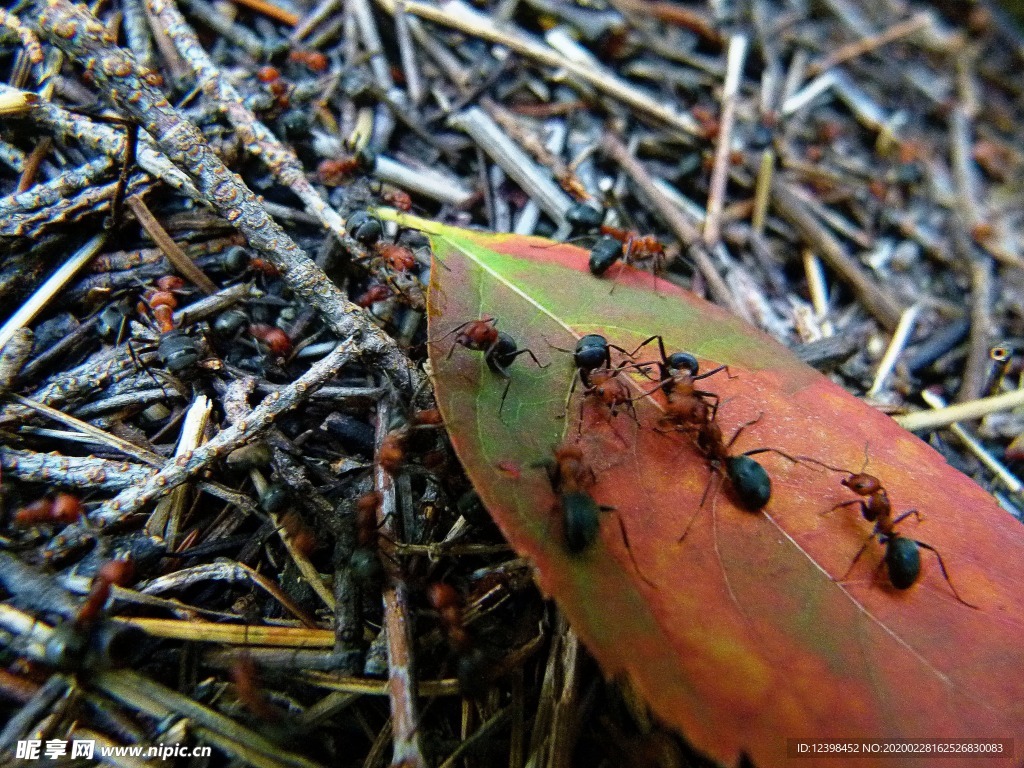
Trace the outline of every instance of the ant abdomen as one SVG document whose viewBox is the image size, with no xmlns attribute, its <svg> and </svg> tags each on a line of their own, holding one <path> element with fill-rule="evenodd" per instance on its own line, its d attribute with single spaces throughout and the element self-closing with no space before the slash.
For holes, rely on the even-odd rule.
<svg viewBox="0 0 1024 768">
<path fill-rule="evenodd" d="M 583 491 L 574 491 L 561 494 L 560 503 L 562 507 L 564 527 L 564 544 L 566 551 L 572 554 L 579 554 L 585 551 L 596 541 L 600 526 L 600 507 L 591 495 Z"/>
<path fill-rule="evenodd" d="M 751 511 L 758 511 L 767 505 L 771 497 L 771 481 L 768 472 L 757 461 L 746 455 L 730 456 L 726 461 L 726 472 L 731 482 L 734 493 L 741 506 Z"/>
<path fill-rule="evenodd" d="M 918 580 L 921 570 L 921 562 L 919 549 L 917 544 L 914 540 L 901 536 L 893 536 L 888 540 L 884 558 L 890 581 L 895 588 L 902 590 L 910 588 Z"/>
</svg>

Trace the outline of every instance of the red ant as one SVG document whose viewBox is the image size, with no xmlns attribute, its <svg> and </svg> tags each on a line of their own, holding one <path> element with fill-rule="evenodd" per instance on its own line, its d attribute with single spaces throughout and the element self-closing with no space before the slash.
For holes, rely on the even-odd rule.
<svg viewBox="0 0 1024 768">
<path fill-rule="evenodd" d="M 718 473 L 723 482 L 727 480 L 738 505 L 751 512 L 761 511 L 771 499 L 771 479 L 764 467 L 750 456 L 768 452 L 776 453 L 795 463 L 799 460 L 775 448 L 757 448 L 735 455 L 731 454 L 732 447 L 744 429 L 760 421 L 762 414 L 738 427 L 727 443 L 724 438 L 721 427 L 715 417 L 717 412 L 704 410 L 704 414 L 698 423 L 688 422 L 674 425 L 679 429 L 696 432 L 692 436 L 696 447 L 704 457 L 713 473 Z M 678 541 L 685 539 L 705 502 L 713 479 L 713 475 L 706 487 L 697 512 L 693 516 Z"/>
<path fill-rule="evenodd" d="M 330 65 L 330 61 L 326 55 L 317 51 L 307 51 L 291 50 L 288 55 L 288 59 L 290 62 L 302 64 L 311 71 L 318 74 L 327 71 Z"/>
<path fill-rule="evenodd" d="M 238 657 L 232 665 L 230 671 L 231 677 L 235 687 L 235 695 L 238 701 L 255 716 L 261 720 L 268 722 L 276 722 L 281 720 L 283 716 L 282 712 L 275 707 L 261 689 L 257 669 L 250 656 L 246 654 Z"/>
<path fill-rule="evenodd" d="M 639 422 L 630 389 L 620 376 L 626 367 L 635 367 L 634 363 L 624 362 L 615 368 L 603 368 L 589 372 L 583 392 L 583 399 L 580 405 L 580 414 L 578 426 L 578 434 L 582 431 L 584 408 L 588 400 L 594 402 L 600 407 L 607 410 L 610 419 L 618 415 L 619 409 L 624 406 L 634 421 Z"/>
<path fill-rule="evenodd" d="M 464 621 L 464 606 L 462 597 L 455 588 L 448 584 L 440 582 L 435 582 L 428 587 L 427 596 L 431 606 L 438 612 L 441 627 L 451 647 L 456 653 L 463 654 L 470 650 L 472 643 L 471 637 Z"/>
<path fill-rule="evenodd" d="M 497 319 L 489 318 L 464 322 L 436 341 L 439 341 L 455 333 L 455 339 L 446 357 L 450 359 L 456 348 L 460 346 L 472 351 L 484 352 L 485 361 L 489 369 L 506 380 L 506 384 L 501 399 L 499 410 L 500 417 L 511 383 L 511 377 L 508 368 L 519 355 L 528 354 L 539 368 L 545 368 L 549 366 L 540 363 L 534 353 L 528 348 L 518 349 L 516 342 L 509 334 L 497 331 Z"/>
<path fill-rule="evenodd" d="M 383 283 L 374 281 L 368 284 L 366 290 L 354 299 L 354 303 L 363 308 L 367 308 L 378 302 L 383 301 L 392 296 L 393 292 L 388 286 Z"/>
<path fill-rule="evenodd" d="M 874 528 L 839 581 L 845 580 L 869 545 L 872 539 L 877 539 L 885 548 L 884 558 L 878 567 L 886 566 L 890 582 L 897 589 L 904 590 L 909 588 L 919 580 L 921 570 L 920 547 L 935 553 L 942 574 L 957 600 L 968 607 L 978 608 L 960 596 L 950 578 L 942 557 L 936 548 L 924 542 L 901 535 L 896 529 L 897 525 L 913 514 L 920 523 L 922 515 L 915 509 L 904 512 L 894 518 L 892 508 L 886 490 L 878 478 L 862 471 L 855 472 L 835 467 L 813 459 L 805 459 L 831 470 L 847 474 L 840 483 L 861 497 L 836 504 L 824 514 L 846 506 L 859 505 L 862 516 L 867 520 L 874 523 Z"/>
<path fill-rule="evenodd" d="M 265 324 L 251 324 L 248 329 L 251 336 L 264 344 L 274 357 L 287 357 L 291 354 L 293 347 L 292 341 L 285 331 L 277 327 Z"/>
<path fill-rule="evenodd" d="M 289 511 L 280 518 L 280 525 L 295 551 L 307 557 L 313 552 L 317 545 L 316 536 L 312 529 L 304 522 L 299 514 L 293 511 Z"/>
<path fill-rule="evenodd" d="M 144 294 L 138 308 L 140 312 L 150 314 L 160 334 L 157 350 L 158 355 L 169 371 L 175 374 L 186 373 L 194 369 L 200 359 L 200 350 L 196 342 L 183 330 L 175 327 L 173 314 L 179 304 L 175 292 L 181 290 L 185 284 L 181 278 L 171 275 L 158 278 L 156 290 L 147 290 Z"/>
<path fill-rule="evenodd" d="M 383 570 L 379 556 L 380 526 L 378 519 L 382 496 L 378 491 L 370 491 L 357 498 L 355 512 L 356 546 L 351 555 L 350 564 L 357 580 L 362 584 L 370 584 L 378 580 Z"/>
<path fill-rule="evenodd" d="M 410 195 L 402 190 L 390 188 L 383 191 L 381 195 L 381 200 L 385 203 L 403 212 L 409 212 L 412 208 L 412 200 Z"/>
<path fill-rule="evenodd" d="M 558 497 L 557 505 L 562 513 L 564 545 L 569 554 L 578 554 L 589 548 L 597 538 L 599 527 L 599 512 L 611 509 L 598 505 L 587 489 L 596 484 L 597 480 L 595 472 L 584 460 L 583 451 L 576 445 L 563 445 L 554 449 L 554 461 L 544 464 L 552 489 Z"/>
<path fill-rule="evenodd" d="M 397 244 L 379 243 L 374 246 L 375 254 L 388 264 L 395 272 L 406 272 L 414 268 L 417 264 L 416 258 L 411 249 Z"/>
<path fill-rule="evenodd" d="M 82 630 L 91 628 L 98 620 L 112 590 L 113 585 L 123 587 L 130 583 L 134 573 L 134 569 L 130 560 L 113 560 L 105 563 L 99 568 L 95 576 L 89 593 L 86 599 L 75 618 L 74 623 L 76 628 Z"/>
<path fill-rule="evenodd" d="M 378 451 L 377 460 L 380 466 L 389 474 L 394 475 L 404 464 L 409 434 L 408 428 L 403 427 L 393 430 L 386 434 Z"/>
<path fill-rule="evenodd" d="M 630 354 L 635 355 L 641 348 L 657 339 L 661 359 L 657 362 L 660 378 L 656 388 L 644 395 L 652 394 L 660 389 L 665 393 L 667 402 L 660 423 L 678 429 L 699 429 L 705 422 L 714 420 L 719 403 L 719 396 L 715 393 L 697 389 L 695 383 L 700 380 L 708 378 L 724 370 L 729 375 L 728 366 L 722 365 L 698 375 L 699 363 L 695 356 L 687 352 L 675 352 L 670 355 L 666 353 L 662 337 L 656 334 L 643 342 Z"/>
<path fill-rule="evenodd" d="M 25 527 L 47 523 L 64 524 L 70 524 L 78 521 L 84 513 L 84 507 L 81 501 L 77 496 L 61 491 L 52 498 L 42 498 L 19 509 L 14 513 L 13 520 L 14 526 Z"/>
<path fill-rule="evenodd" d="M 652 261 L 652 271 L 656 273 L 662 270 L 664 266 L 665 252 L 664 247 L 654 235 L 641 235 L 633 230 L 622 229 L 606 225 L 601 225 L 600 234 L 613 238 L 621 243 L 623 248 L 623 260 L 628 264 L 635 264 L 642 261 Z M 610 262 L 605 268 L 610 267 Z"/>
<path fill-rule="evenodd" d="M 317 176 L 325 186 L 340 186 L 347 178 L 356 174 L 367 174 L 372 172 L 376 164 L 376 155 L 369 150 L 363 149 L 353 154 L 325 160 L 320 163 L 317 168 Z"/>
<path fill-rule="evenodd" d="M 597 483 L 597 476 L 593 469 L 585 460 L 582 449 L 576 445 L 564 444 L 553 449 L 554 460 L 543 463 L 552 489 L 557 496 L 556 509 L 561 513 L 564 547 L 569 554 L 576 555 L 583 553 L 597 540 L 600 527 L 600 512 L 613 511 L 616 508 L 598 504 L 588 490 Z M 623 542 L 637 572 L 644 581 L 655 587 L 643 574 L 633 556 L 622 518 L 617 517 Z"/>
</svg>

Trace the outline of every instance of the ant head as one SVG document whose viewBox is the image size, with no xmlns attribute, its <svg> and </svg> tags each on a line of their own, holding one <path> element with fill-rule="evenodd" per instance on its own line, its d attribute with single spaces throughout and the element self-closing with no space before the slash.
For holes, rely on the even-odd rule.
<svg viewBox="0 0 1024 768">
<path fill-rule="evenodd" d="M 610 354 L 607 340 L 603 336 L 596 334 L 589 334 L 584 336 L 578 341 L 574 354 L 574 362 L 578 369 L 593 370 L 608 363 L 610 359 Z"/>
<path fill-rule="evenodd" d="M 666 361 L 668 367 L 673 370 L 678 371 L 685 371 L 692 376 L 697 375 L 699 368 L 699 362 L 695 356 L 687 352 L 676 352 L 669 355 Z"/>
<path fill-rule="evenodd" d="M 856 494 L 863 496 L 868 496 L 876 492 L 882 488 L 881 482 L 874 476 L 864 473 L 855 473 L 842 480 L 841 484 L 847 487 Z"/>
</svg>

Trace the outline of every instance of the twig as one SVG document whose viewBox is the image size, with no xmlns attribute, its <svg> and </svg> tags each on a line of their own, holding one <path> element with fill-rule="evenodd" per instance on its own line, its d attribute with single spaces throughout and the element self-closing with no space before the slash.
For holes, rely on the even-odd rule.
<svg viewBox="0 0 1024 768">
<path fill-rule="evenodd" d="M 400 572 L 394 567 L 388 567 L 388 582 L 383 591 L 385 629 L 387 636 L 389 671 L 389 692 L 394 743 L 392 762 L 411 768 L 425 768 L 426 761 L 420 749 L 417 707 L 417 683 L 413 650 L 413 617 L 408 604 L 408 587 Z M 382 540 L 401 541 L 395 502 L 395 485 L 391 476 L 377 461 L 375 472 L 375 488 L 381 495 L 381 502 L 378 512 Z M 390 416 L 387 403 L 383 400 L 377 409 L 376 449 L 378 453 L 388 431 Z"/>
<path fill-rule="evenodd" d="M 896 364 L 899 357 L 902 353 L 912 333 L 921 308 L 919 304 L 914 304 L 903 312 L 896 329 L 876 372 L 873 382 L 866 394 L 870 399 L 879 393 Z"/>
<path fill-rule="evenodd" d="M 808 69 L 809 73 L 813 76 L 896 41 L 901 38 L 912 34 L 933 24 L 933 18 L 930 13 L 921 12 L 904 21 L 893 25 L 885 31 L 842 46 L 831 53 L 820 61 L 812 64 Z"/>
<path fill-rule="evenodd" d="M 723 91 L 719 133 L 710 185 L 703 236 L 704 243 L 709 247 L 715 245 L 720 237 L 720 226 L 731 155 L 732 131 L 735 120 L 737 96 L 749 42 L 746 35 L 736 34 L 731 37 L 728 51 L 726 76 Z"/>
<path fill-rule="evenodd" d="M 952 423 L 948 427 L 981 462 L 1001 480 L 1012 493 L 1021 494 L 1024 489 L 1024 484 L 1003 464 L 999 461 L 988 451 L 958 423 Z M 921 394 L 925 403 L 934 409 L 941 409 L 946 407 L 946 402 L 941 396 L 926 388 Z"/>
<path fill-rule="evenodd" d="M 525 33 L 509 25 L 507 29 L 499 28 L 491 19 L 458 0 L 448 0 L 436 6 L 413 0 L 406 0 L 405 12 L 422 18 L 507 47 L 515 52 L 549 66 L 563 69 L 599 90 L 644 114 L 688 136 L 699 136 L 699 128 L 689 114 L 677 111 L 656 100 L 632 84 L 623 81 L 603 68 L 594 70 L 564 57 Z M 395 13 L 395 0 L 378 0 L 390 15 Z"/>
<path fill-rule="evenodd" d="M 144 228 L 175 269 L 205 293 L 209 295 L 217 294 L 217 287 L 170 236 L 152 213 L 140 196 L 131 196 L 126 201 L 127 206 L 131 209 L 140 225 Z"/>
<path fill-rule="evenodd" d="M 253 411 L 250 420 L 226 428 L 190 454 L 170 461 L 155 475 L 139 486 L 125 490 L 90 516 L 90 520 L 102 527 L 123 519 L 195 476 L 212 462 L 253 439 L 271 427 L 276 418 L 299 404 L 314 390 L 336 375 L 341 368 L 350 361 L 353 353 L 351 343 L 341 345 L 290 385 L 266 397 Z"/>
<path fill-rule="evenodd" d="M 990 414 L 1024 406 L 1024 389 L 1019 389 L 1014 391 L 930 411 L 921 411 L 893 418 L 905 429 L 915 432 L 928 431 L 947 426 L 955 422 L 978 419 Z"/>
<path fill-rule="evenodd" d="M 573 201 L 550 178 L 550 174 L 543 172 L 539 166 L 531 160 L 521 148 L 515 144 L 481 108 L 473 107 L 448 118 L 452 126 L 463 130 L 511 177 L 523 188 L 560 227 L 564 222 L 564 214 Z"/>
<path fill-rule="evenodd" d="M 62 265 L 0 328 L 0 347 L 6 345 L 18 330 L 27 325 L 40 313 L 75 274 L 99 252 L 106 240 L 106 232 L 94 236 Z"/>
<path fill-rule="evenodd" d="M 876 283 L 864 269 L 851 258 L 841 244 L 812 216 L 803 203 L 786 182 L 776 176 L 772 186 L 773 203 L 778 213 L 795 227 L 801 235 L 842 279 L 849 284 L 871 314 L 888 330 L 895 330 L 902 313 L 902 309 L 896 299 L 887 290 Z"/>
</svg>

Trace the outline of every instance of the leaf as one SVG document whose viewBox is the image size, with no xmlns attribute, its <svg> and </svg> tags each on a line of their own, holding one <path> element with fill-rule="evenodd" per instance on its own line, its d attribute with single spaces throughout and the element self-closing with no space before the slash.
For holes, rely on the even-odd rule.
<svg viewBox="0 0 1024 768">
<path fill-rule="evenodd" d="M 799 361 L 778 344 L 724 311 L 650 275 L 623 268 L 615 284 L 588 275 L 584 250 L 535 238 L 474 233 L 403 216 L 402 222 L 429 233 L 435 256 L 429 302 L 431 350 L 438 402 L 454 446 L 488 509 L 516 550 L 534 561 L 541 588 L 555 598 L 608 676 L 627 675 L 658 716 L 715 760 L 732 764 L 743 751 L 759 766 L 787 765 L 787 739 L 1024 737 L 1024 625 L 1024 537 L 1021 526 L 931 448 Z M 899 530 L 939 549 L 958 592 L 979 609 L 958 603 L 931 553 L 922 549 L 923 573 L 915 587 L 898 592 L 875 570 L 884 549 L 873 541 L 845 581 L 838 583 L 872 528 L 852 506 L 822 514 L 854 495 L 840 484 L 843 475 L 769 453 L 756 457 L 770 471 L 774 495 L 762 514 L 744 511 L 723 491 L 699 509 L 711 472 L 690 443 L 652 430 L 660 412 L 650 397 L 637 402 L 640 426 L 623 414 L 608 423 L 588 412 L 579 440 L 599 479 L 591 491 L 598 503 L 616 508 L 603 516 L 598 542 L 579 556 L 567 553 L 551 487 L 538 463 L 550 457 L 553 446 L 577 436 L 576 398 L 562 419 L 574 370 L 568 349 L 585 333 L 600 333 L 627 349 L 660 332 L 670 351 L 687 350 L 701 358 L 701 371 L 726 363 L 731 371 L 703 382 L 723 398 L 718 417 L 727 437 L 737 426 L 762 414 L 737 440 L 736 451 L 767 446 L 859 472 L 868 451 L 868 471 L 880 477 L 897 512 L 917 507 L 924 521 L 904 520 Z M 459 347 L 447 358 L 456 325 L 488 316 L 550 366 L 540 370 L 522 356 L 515 361 L 503 419 L 497 414 L 504 381 L 485 366 L 482 354 Z M 827 765 L 865 765 L 861 759 L 841 755 Z M 976 757 L 944 759 L 942 765 L 978 765 Z M 893 756 L 885 765 L 921 764 L 906 756 Z M 678 539 L 695 513 L 694 525 L 681 543 Z"/>
</svg>

